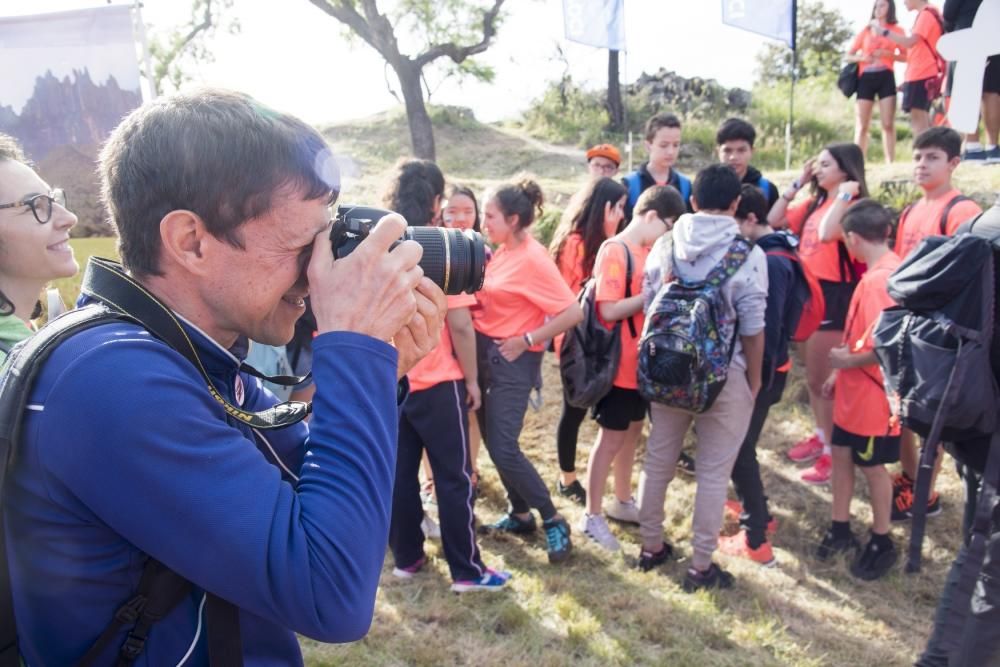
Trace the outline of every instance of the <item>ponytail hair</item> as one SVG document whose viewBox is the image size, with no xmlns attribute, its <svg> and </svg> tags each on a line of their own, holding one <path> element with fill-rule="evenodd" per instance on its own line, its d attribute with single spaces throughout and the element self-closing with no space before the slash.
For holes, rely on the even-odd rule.
<svg viewBox="0 0 1000 667">
<path fill-rule="evenodd" d="M 543 211 L 544 196 L 540 186 L 531 177 L 523 176 L 513 183 L 502 186 L 495 191 L 492 198 L 498 205 L 505 217 L 518 216 L 518 229 L 524 229 L 530 226 Z"/>
<path fill-rule="evenodd" d="M 441 171 L 435 163 L 428 160 L 402 158 L 395 164 L 395 172 L 383 195 L 383 205 L 402 215 L 410 226 L 427 226 L 433 222 L 435 198 L 444 196 L 445 180 Z"/>
</svg>

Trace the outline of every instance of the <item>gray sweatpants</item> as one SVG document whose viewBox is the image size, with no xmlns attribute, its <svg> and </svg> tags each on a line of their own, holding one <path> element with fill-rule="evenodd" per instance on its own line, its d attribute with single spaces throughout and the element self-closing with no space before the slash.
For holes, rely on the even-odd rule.
<svg viewBox="0 0 1000 667">
<path fill-rule="evenodd" d="M 531 390 L 539 384 L 542 352 L 526 352 L 513 362 L 509 362 L 502 357 L 492 338 L 476 332 L 479 380 L 482 392 L 482 405 L 477 414 L 486 447 L 507 492 L 510 512 L 524 514 L 534 508 L 538 510 L 543 520 L 551 519 L 556 513 L 550 494 L 536 469 L 521 451 L 519 440 Z"/>
<path fill-rule="evenodd" d="M 748 427 L 754 403 L 744 371 L 732 373 L 712 407 L 704 413 L 696 414 L 655 403 L 650 403 L 651 427 L 644 464 L 639 480 L 640 534 L 644 544 L 659 544 L 662 540 L 665 516 L 664 505 L 667 488 L 675 473 L 676 466 L 687 431 L 693 420 L 697 435 L 695 460 L 696 490 L 692 531 L 692 565 L 701 570 L 707 569 L 712 561 L 723 519 L 723 510 L 730 475 Z"/>
</svg>

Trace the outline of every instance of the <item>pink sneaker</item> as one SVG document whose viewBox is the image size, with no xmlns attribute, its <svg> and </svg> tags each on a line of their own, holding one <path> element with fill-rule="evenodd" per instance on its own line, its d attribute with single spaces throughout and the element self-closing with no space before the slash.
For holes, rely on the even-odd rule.
<svg viewBox="0 0 1000 667">
<path fill-rule="evenodd" d="M 830 481 L 832 466 L 832 457 L 828 454 L 822 454 L 816 461 L 813 467 L 805 471 L 801 475 L 801 480 L 809 484 L 820 485 L 826 484 Z"/>
<path fill-rule="evenodd" d="M 823 452 L 823 444 L 817 436 L 814 434 L 808 438 L 799 441 L 788 450 L 787 455 L 790 460 L 797 463 L 813 461 L 821 456 Z"/>
</svg>

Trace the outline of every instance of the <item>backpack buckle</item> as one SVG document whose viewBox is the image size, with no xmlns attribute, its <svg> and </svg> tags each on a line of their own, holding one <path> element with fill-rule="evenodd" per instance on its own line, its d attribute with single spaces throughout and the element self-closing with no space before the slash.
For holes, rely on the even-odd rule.
<svg viewBox="0 0 1000 667">
<path fill-rule="evenodd" d="M 121 647 L 120 654 L 123 658 L 129 661 L 135 661 L 142 653 L 146 639 L 145 637 L 140 637 L 130 632 Z"/>
<path fill-rule="evenodd" d="M 118 609 L 115 614 L 115 619 L 124 624 L 133 624 L 137 621 L 145 606 L 148 598 L 144 595 L 137 595 L 129 600 Z"/>
</svg>

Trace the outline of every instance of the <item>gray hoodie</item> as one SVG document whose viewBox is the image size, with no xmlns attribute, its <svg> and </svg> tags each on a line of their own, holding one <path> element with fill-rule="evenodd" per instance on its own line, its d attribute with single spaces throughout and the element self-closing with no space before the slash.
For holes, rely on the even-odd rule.
<svg viewBox="0 0 1000 667">
<path fill-rule="evenodd" d="M 732 217 L 696 213 L 681 216 L 677 221 L 672 232 L 660 238 L 653 247 L 645 263 L 643 286 L 644 303 L 646 311 L 666 278 L 675 275 L 687 280 L 702 280 L 722 259 L 735 237 L 739 235 L 739 227 Z M 726 307 L 725 322 L 719 322 L 720 334 L 728 338 L 733 336 L 734 326 L 738 320 L 739 336 L 752 336 L 763 330 L 765 323 L 765 314 L 768 285 L 766 256 L 759 248 L 753 247 L 746 261 L 722 287 L 722 294 Z M 745 370 L 746 364 L 738 336 L 732 359 L 732 367 Z M 671 259 L 671 246 L 676 262 Z"/>
</svg>

